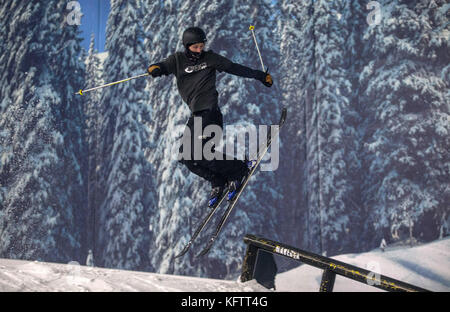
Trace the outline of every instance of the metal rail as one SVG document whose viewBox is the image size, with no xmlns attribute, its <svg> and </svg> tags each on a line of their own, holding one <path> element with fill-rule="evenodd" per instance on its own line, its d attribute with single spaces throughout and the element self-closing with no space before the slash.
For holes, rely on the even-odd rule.
<svg viewBox="0 0 450 312">
<path fill-rule="evenodd" d="M 391 292 L 428 292 L 430 291 L 398 280 L 373 272 L 342 262 L 277 242 L 247 234 L 244 238 L 244 242 L 248 245 L 242 268 L 241 281 L 245 282 L 253 279 L 253 274 L 257 264 L 257 256 L 260 249 L 292 259 L 318 268 L 323 269 L 323 273 L 319 291 L 322 292 L 331 292 L 333 291 L 336 274 Z"/>
</svg>

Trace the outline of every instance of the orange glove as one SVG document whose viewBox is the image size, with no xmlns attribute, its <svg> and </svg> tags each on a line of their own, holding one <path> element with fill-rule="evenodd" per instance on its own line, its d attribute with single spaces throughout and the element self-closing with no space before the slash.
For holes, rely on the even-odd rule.
<svg viewBox="0 0 450 312">
<path fill-rule="evenodd" d="M 162 71 L 160 66 L 155 64 L 153 64 L 149 66 L 147 70 L 149 74 L 153 77 L 158 77 L 162 75 Z"/>
<path fill-rule="evenodd" d="M 265 80 L 263 83 L 265 86 L 270 87 L 274 84 L 273 83 L 272 76 L 268 73 L 266 71 L 266 75 Z"/>
<path fill-rule="evenodd" d="M 272 77 L 268 72 L 268 68 L 265 72 L 258 70 L 257 79 L 261 81 L 266 87 L 270 87 L 273 85 L 273 81 Z"/>
</svg>

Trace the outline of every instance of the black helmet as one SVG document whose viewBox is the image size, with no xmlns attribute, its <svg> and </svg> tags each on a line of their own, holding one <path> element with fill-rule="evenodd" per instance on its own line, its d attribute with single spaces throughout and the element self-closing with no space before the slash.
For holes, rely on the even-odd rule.
<svg viewBox="0 0 450 312">
<path fill-rule="evenodd" d="M 184 31 L 182 40 L 183 44 L 186 49 L 191 45 L 197 43 L 204 43 L 207 41 L 205 32 L 200 28 L 198 27 L 191 27 L 189 28 L 188 28 Z"/>
</svg>

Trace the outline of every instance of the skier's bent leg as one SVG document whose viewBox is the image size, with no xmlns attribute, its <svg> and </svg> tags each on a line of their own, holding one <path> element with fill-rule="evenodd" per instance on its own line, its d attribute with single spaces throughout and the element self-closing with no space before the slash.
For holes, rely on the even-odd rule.
<svg viewBox="0 0 450 312">
<path fill-rule="evenodd" d="M 180 160 L 191 172 L 211 182 L 212 186 L 224 185 L 228 181 L 236 180 L 246 174 L 248 169 L 244 161 L 236 159 L 229 159 L 224 155 L 215 151 L 215 145 L 222 139 L 221 132 L 213 134 L 220 137 L 216 138 L 211 134 L 205 135 L 205 129 L 209 126 L 214 126 L 221 129 L 223 128 L 223 120 L 222 115 L 218 107 L 212 109 L 196 112 L 190 117 L 186 126 L 185 133 L 186 137 L 184 137 L 182 146 L 180 146 L 180 155 L 185 155 L 185 159 Z M 204 153 L 206 147 L 210 155 L 214 155 L 213 159 L 206 159 Z M 202 147 L 201 153 L 195 153 L 195 147 Z M 185 145 L 190 150 L 183 154 L 183 150 Z M 200 135 L 202 141 L 195 142 Z M 201 122 L 201 125 L 195 125 L 195 122 Z M 199 129 L 203 129 L 201 133 L 196 133 Z"/>
<path fill-rule="evenodd" d="M 225 185 L 227 181 L 224 177 L 219 174 L 208 169 L 207 167 L 200 165 L 198 161 L 188 160 L 180 160 L 179 162 L 183 164 L 193 173 L 205 179 L 210 182 L 212 187 L 221 186 Z"/>
</svg>

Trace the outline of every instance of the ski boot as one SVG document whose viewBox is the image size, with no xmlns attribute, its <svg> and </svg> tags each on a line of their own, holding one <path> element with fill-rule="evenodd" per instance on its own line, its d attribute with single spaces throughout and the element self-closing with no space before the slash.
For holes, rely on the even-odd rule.
<svg viewBox="0 0 450 312">
<path fill-rule="evenodd" d="M 216 187 L 212 187 L 210 194 L 208 203 L 208 207 L 212 208 L 216 207 L 215 206 L 221 198 L 226 188 L 225 186 L 214 186 Z"/>
<path fill-rule="evenodd" d="M 245 174 L 238 179 L 237 180 L 229 181 L 228 184 L 229 191 L 227 197 L 228 201 L 231 201 L 235 196 L 238 192 L 244 181 L 249 173 L 253 168 L 256 164 L 256 160 L 246 160 L 244 161 L 247 167 Z"/>
</svg>

